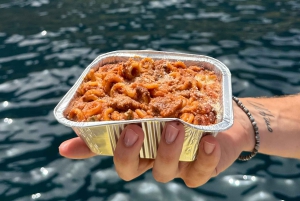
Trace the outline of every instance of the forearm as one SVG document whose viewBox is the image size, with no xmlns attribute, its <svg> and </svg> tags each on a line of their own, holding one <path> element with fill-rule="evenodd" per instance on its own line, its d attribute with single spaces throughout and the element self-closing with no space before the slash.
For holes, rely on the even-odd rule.
<svg viewBox="0 0 300 201">
<path fill-rule="evenodd" d="M 283 156 L 281 157 L 300 158 L 300 95 L 299 95 L 281 97 L 271 98 L 240 98 L 240 99 L 253 116 L 256 122 L 259 129 L 260 137 L 260 145 L 259 152 L 270 155 Z M 247 142 L 245 147 L 245 151 L 251 151 L 254 146 L 254 132 L 252 127 L 250 123 L 245 123 L 245 126 L 246 132 L 248 136 Z M 243 118 L 245 122 L 247 117 L 245 114 Z"/>
</svg>

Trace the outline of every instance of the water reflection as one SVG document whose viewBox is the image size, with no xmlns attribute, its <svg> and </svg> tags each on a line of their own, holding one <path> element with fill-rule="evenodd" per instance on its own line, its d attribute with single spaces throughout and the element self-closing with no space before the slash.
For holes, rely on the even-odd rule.
<svg viewBox="0 0 300 201">
<path fill-rule="evenodd" d="M 13 120 L 9 118 L 4 118 L 3 122 L 4 120 L 4 123 L 10 124 L 13 123 Z"/>
<path fill-rule="evenodd" d="M 43 168 L 40 168 L 41 173 L 45 176 L 47 176 L 49 172 L 46 168 L 42 167 Z"/>
<path fill-rule="evenodd" d="M 258 192 L 252 195 L 247 197 L 245 200 L 246 201 L 254 200 L 261 201 L 269 201 L 274 200 L 274 196 L 273 198 L 272 194 L 266 192 L 260 191 L 262 192 Z"/>
<path fill-rule="evenodd" d="M 41 197 L 41 193 L 35 193 L 37 194 L 34 194 L 30 197 L 34 200 L 37 199 Z"/>
<path fill-rule="evenodd" d="M 225 181 L 229 183 L 230 185 L 238 187 L 241 186 L 245 186 L 254 185 L 258 180 L 259 179 L 255 176 L 249 175 L 237 175 L 233 176 L 235 175 L 229 175 L 231 176 L 226 176 L 222 179 Z"/>
</svg>

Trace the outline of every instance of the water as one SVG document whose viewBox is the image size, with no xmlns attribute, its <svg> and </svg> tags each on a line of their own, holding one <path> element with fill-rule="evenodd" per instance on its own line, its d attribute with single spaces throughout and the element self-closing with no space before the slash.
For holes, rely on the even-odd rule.
<svg viewBox="0 0 300 201">
<path fill-rule="evenodd" d="M 115 171 L 111 157 L 100 156 L 85 160 L 72 160 L 61 157 L 58 152 L 58 147 L 61 142 L 75 136 L 72 130 L 57 123 L 52 112 L 54 107 L 79 76 L 85 67 L 99 54 L 115 50 L 132 49 L 149 49 L 209 55 L 222 61 L 229 67 L 232 73 L 233 94 L 237 96 L 268 96 L 298 93 L 300 88 L 300 1 L 274 1 L 270 0 L 258 1 L 233 0 L 227 1 L 222 0 L 214 1 L 204 0 L 198 1 L 176 0 L 157 1 L 103 0 L 70 1 L 40 0 L 0 0 L 0 161 L 0 201 L 54 200 L 89 201 L 99 200 L 122 201 L 146 200 L 153 201 L 170 200 L 174 201 L 185 200 L 199 201 L 214 200 L 246 200 L 300 200 L 300 164 L 299 160 L 260 155 L 248 162 L 236 162 L 227 170 L 201 187 L 194 189 L 187 188 L 181 180 L 177 179 L 167 184 L 162 184 L 155 182 L 150 172 L 130 182 L 125 182 L 119 179 Z"/>
</svg>

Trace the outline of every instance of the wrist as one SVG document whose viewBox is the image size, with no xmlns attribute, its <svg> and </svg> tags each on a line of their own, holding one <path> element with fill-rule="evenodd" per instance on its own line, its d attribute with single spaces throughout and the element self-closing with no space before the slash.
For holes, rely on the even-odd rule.
<svg viewBox="0 0 300 201">
<path fill-rule="evenodd" d="M 242 127 L 242 131 L 240 134 L 241 138 L 240 140 L 242 147 L 242 151 L 251 152 L 252 152 L 255 146 L 255 131 L 251 121 L 244 110 L 241 108 L 234 102 L 233 104 L 235 105 L 233 106 L 234 112 L 234 119 L 239 121 L 237 123 Z M 247 98 L 239 98 L 240 102 L 242 102 L 246 109 L 247 110 L 252 114 L 251 107 L 248 103 L 247 100 Z"/>
<path fill-rule="evenodd" d="M 241 98 L 239 99 L 249 111 L 253 117 L 259 130 L 260 142 L 260 147 L 259 152 L 264 154 L 294 158 L 300 158 L 299 132 L 300 128 L 299 119 L 300 119 L 300 115 L 299 111 L 300 107 L 299 103 L 300 99 L 300 95 L 294 95 L 296 96 L 291 96 L 268 98 Z M 255 131 L 250 119 L 243 109 L 238 107 L 234 102 L 233 106 L 234 114 L 234 124 L 230 132 L 231 133 L 230 137 L 234 138 L 237 149 L 237 153 L 244 151 L 252 152 L 255 148 Z"/>
</svg>

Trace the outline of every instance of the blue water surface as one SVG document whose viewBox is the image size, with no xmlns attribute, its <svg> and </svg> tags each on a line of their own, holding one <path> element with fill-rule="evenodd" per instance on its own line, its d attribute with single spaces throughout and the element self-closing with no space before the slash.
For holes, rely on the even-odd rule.
<svg viewBox="0 0 300 201">
<path fill-rule="evenodd" d="M 248 162 L 236 162 L 227 170 L 201 187 L 193 189 L 187 188 L 181 180 L 177 179 L 166 184 L 159 183 L 154 180 L 150 171 L 131 182 L 122 181 L 115 172 L 112 157 L 100 156 L 84 160 L 72 160 L 61 157 L 58 152 L 58 146 L 65 140 L 76 136 L 71 129 L 58 123 L 53 115 L 54 107 L 73 84 L 87 65 L 100 54 L 111 51 L 129 49 L 147 49 L 188 53 L 206 55 L 217 58 L 227 65 L 232 74 L 232 82 L 233 94 L 237 96 L 267 96 L 292 94 L 300 92 L 300 0 L 259 1 L 252 0 L 197 0 L 167 0 L 163 1 L 147 0 L 87 0 L 81 1 L 61 0 L 0 0 L 0 201 L 54 200 L 87 201 L 180 201 L 184 200 L 199 201 L 219 201 L 300 200 L 300 160 L 260 155 Z"/>
</svg>

